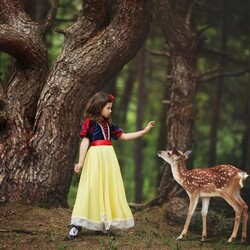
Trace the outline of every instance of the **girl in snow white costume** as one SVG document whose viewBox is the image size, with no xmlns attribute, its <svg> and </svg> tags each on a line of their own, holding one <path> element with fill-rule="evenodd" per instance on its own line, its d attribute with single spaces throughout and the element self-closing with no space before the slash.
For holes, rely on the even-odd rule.
<svg viewBox="0 0 250 250">
<path fill-rule="evenodd" d="M 102 92 L 98 92 L 90 99 L 86 108 L 84 119 L 81 130 L 80 135 L 82 139 L 80 146 L 79 161 L 74 168 L 75 172 L 81 173 L 80 181 L 71 219 L 71 228 L 67 236 L 68 241 L 74 239 L 78 234 L 82 227 L 91 230 L 107 233 L 111 228 L 120 229 L 127 229 L 134 226 L 134 221 L 132 213 L 128 205 L 125 192 L 119 165 L 115 152 L 113 148 L 111 139 L 130 140 L 142 137 L 154 127 L 154 121 L 149 122 L 147 126 L 142 130 L 130 133 L 124 133 L 122 129 L 113 124 L 111 118 L 112 106 L 114 99 L 113 95 Z"/>
</svg>

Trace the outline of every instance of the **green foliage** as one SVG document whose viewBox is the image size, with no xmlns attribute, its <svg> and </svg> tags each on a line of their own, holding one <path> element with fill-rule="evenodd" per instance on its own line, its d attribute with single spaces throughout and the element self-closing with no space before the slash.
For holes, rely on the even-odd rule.
<svg viewBox="0 0 250 250">
<path fill-rule="evenodd" d="M 2 52 L 0 52 L 0 80 L 1 78 L 4 85 L 5 86 L 9 85 L 8 84 L 8 81 L 10 77 L 11 67 L 12 62 L 12 58 L 7 54 Z"/>
<path fill-rule="evenodd" d="M 58 250 L 63 250 L 67 248 L 67 245 L 62 243 L 58 246 Z"/>
<path fill-rule="evenodd" d="M 81 175 L 75 174 L 74 173 L 72 180 L 69 192 L 67 201 L 70 207 L 73 207 L 74 205 L 74 204 L 76 197 L 78 187 L 80 176 Z"/>
<path fill-rule="evenodd" d="M 50 67 L 53 67 L 54 63 L 55 63 L 56 59 L 60 53 L 63 45 L 64 39 L 64 35 L 62 34 L 57 33 L 54 28 L 58 28 L 64 30 L 68 28 L 76 21 L 79 14 L 80 8 L 81 10 L 82 1 L 80 0 L 73 0 L 71 1 L 65 0 L 61 1 L 58 9 L 57 14 L 52 31 L 48 33 L 46 37 L 46 41 L 48 45 L 48 50 Z"/>
</svg>

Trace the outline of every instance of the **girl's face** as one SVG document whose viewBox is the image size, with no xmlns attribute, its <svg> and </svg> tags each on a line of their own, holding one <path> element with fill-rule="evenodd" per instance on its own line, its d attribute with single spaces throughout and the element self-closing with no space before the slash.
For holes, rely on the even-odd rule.
<svg viewBox="0 0 250 250">
<path fill-rule="evenodd" d="M 110 115 L 112 111 L 112 102 L 108 102 L 102 109 L 101 112 L 101 116 L 104 118 L 108 118 Z"/>
</svg>

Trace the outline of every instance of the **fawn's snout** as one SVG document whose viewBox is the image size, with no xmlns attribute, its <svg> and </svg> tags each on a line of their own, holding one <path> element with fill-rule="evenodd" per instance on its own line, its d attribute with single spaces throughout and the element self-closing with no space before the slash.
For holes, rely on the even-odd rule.
<svg viewBox="0 0 250 250">
<path fill-rule="evenodd" d="M 165 160 L 167 158 L 169 158 L 169 156 L 167 152 L 168 151 L 158 151 L 158 156 L 164 159 Z"/>
<path fill-rule="evenodd" d="M 167 162 L 169 162 L 171 157 L 170 156 L 168 151 L 158 151 L 158 156 L 160 157 Z"/>
</svg>

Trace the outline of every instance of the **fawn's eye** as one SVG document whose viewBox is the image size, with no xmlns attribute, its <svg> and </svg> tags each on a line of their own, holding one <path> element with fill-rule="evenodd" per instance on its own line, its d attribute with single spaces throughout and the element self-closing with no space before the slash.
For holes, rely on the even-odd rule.
<svg viewBox="0 0 250 250">
<path fill-rule="evenodd" d="M 170 156 L 170 152 L 167 152 L 167 155 Z"/>
</svg>

